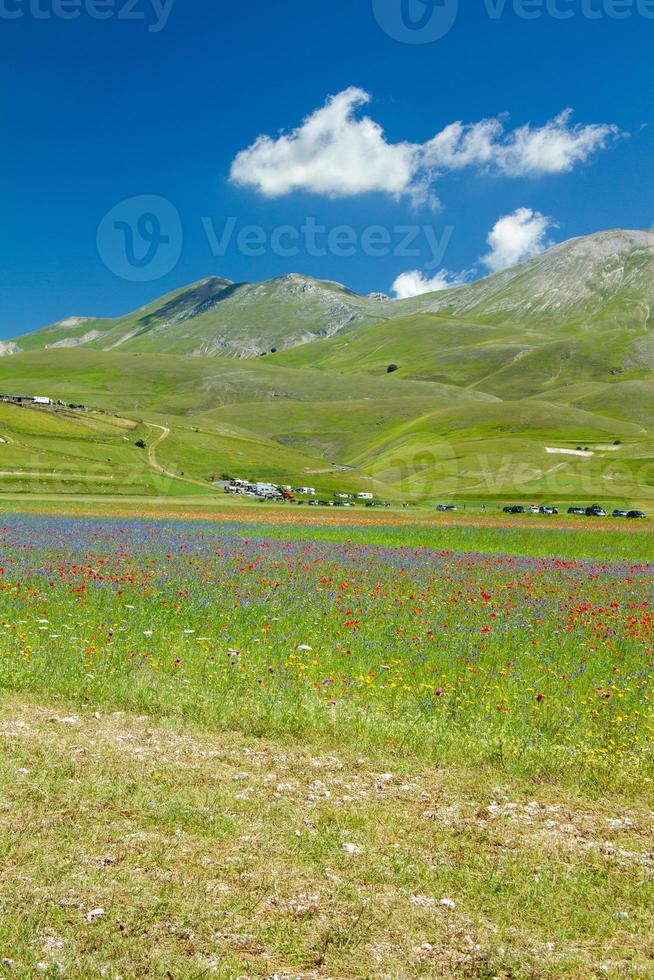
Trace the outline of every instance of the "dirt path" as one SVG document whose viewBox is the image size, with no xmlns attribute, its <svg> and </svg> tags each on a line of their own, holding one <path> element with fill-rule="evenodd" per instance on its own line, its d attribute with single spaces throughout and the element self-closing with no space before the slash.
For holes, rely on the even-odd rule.
<svg viewBox="0 0 654 980">
<path fill-rule="evenodd" d="M 167 470 L 159 464 L 156 458 L 156 450 L 161 443 L 170 435 L 170 429 L 169 427 L 147 422 L 148 427 L 152 429 L 156 429 L 160 430 L 161 434 L 155 438 L 155 440 L 149 444 L 147 449 L 149 465 L 162 475 L 177 479 L 176 475 Z"/>
<path fill-rule="evenodd" d="M 204 482 L 175 473 L 167 469 L 158 462 L 156 455 L 157 448 L 167 439 L 170 434 L 170 428 L 165 425 L 160 425 L 156 423 L 146 422 L 149 428 L 160 430 L 160 434 L 148 445 L 147 452 L 149 465 L 162 476 L 196 486 L 200 487 L 204 490 L 215 491 L 215 488 L 210 483 Z"/>
</svg>

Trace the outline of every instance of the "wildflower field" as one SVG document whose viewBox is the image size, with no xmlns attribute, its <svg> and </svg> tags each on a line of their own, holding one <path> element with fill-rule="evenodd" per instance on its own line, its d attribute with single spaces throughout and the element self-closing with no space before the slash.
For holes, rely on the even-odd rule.
<svg viewBox="0 0 654 980">
<path fill-rule="evenodd" d="M 211 519 L 6 515 L 0 531 L 0 849 L 0 975 L 89 977 L 348 978 L 613 978 L 653 976 L 651 681 L 654 674 L 654 566 L 643 559 L 650 536 L 640 531 L 405 524 L 280 522 L 255 512 Z"/>
<path fill-rule="evenodd" d="M 430 547 L 381 545 L 366 531 L 348 541 L 311 540 L 311 529 L 274 538 L 255 524 L 15 517 L 0 530 L 0 684 L 4 689 L 165 715 L 180 715 L 209 727 L 381 746 L 428 760 L 489 761 L 521 773 L 550 772 L 571 781 L 602 784 L 650 779 L 654 661 L 654 565 L 610 559 L 612 536 L 607 534 L 604 561 L 458 552 Z"/>
</svg>

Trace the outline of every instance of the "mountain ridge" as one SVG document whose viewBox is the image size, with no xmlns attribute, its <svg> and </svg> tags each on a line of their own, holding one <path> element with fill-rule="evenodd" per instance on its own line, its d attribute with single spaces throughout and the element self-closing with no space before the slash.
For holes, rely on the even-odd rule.
<svg viewBox="0 0 654 980">
<path fill-rule="evenodd" d="M 71 317 L 13 343 L 13 356 L 0 358 L 0 388 L 6 392 L 26 392 L 89 406 L 87 412 L 33 411 L 5 404 L 0 443 L 6 485 L 29 489 L 32 472 L 40 472 L 46 489 L 65 463 L 115 495 L 119 474 L 126 475 L 122 493 L 138 483 L 142 492 L 163 491 L 140 446 L 164 426 L 171 434 L 157 449 L 159 464 L 192 480 L 175 486 L 196 494 L 216 472 L 318 487 L 322 493 L 371 489 L 383 499 L 433 502 L 444 498 L 558 501 L 561 505 L 602 499 L 610 506 L 654 506 L 654 336 L 650 315 L 654 304 L 654 251 L 649 233 L 616 231 L 569 241 L 514 268 L 458 289 L 394 302 L 360 296 L 340 284 L 291 273 L 263 283 L 239 284 L 214 276 L 172 292 L 119 319 Z M 116 429 L 97 447 L 92 434 L 80 442 L 80 426 Z"/>
<path fill-rule="evenodd" d="M 247 358 L 278 351 L 288 350 L 416 313 L 435 313 L 482 323 L 501 324 L 520 322 L 558 327 L 603 325 L 648 329 L 654 315 L 654 231 L 614 230 L 571 239 L 512 267 L 463 286 L 389 302 L 383 293 L 362 296 L 341 283 L 290 273 L 259 282 L 238 283 L 213 275 L 172 291 L 123 316 L 103 318 L 73 316 L 3 343 L 0 353 L 14 354 L 24 350 L 76 347 L 106 350 Z"/>
<path fill-rule="evenodd" d="M 551 321 L 562 316 L 573 317 L 612 313 L 611 306 L 616 297 L 626 302 L 645 299 L 645 307 L 642 311 L 644 325 L 650 324 L 654 299 L 654 231 L 631 231 L 617 229 L 588 236 L 577 237 L 557 245 L 515 266 L 461 287 L 435 294 L 419 305 L 422 312 L 438 312 L 446 309 L 469 318 L 494 318 L 503 313 L 503 323 L 518 316 L 529 318 L 537 316 Z M 633 318 L 635 311 L 628 308 L 620 312 Z"/>
</svg>

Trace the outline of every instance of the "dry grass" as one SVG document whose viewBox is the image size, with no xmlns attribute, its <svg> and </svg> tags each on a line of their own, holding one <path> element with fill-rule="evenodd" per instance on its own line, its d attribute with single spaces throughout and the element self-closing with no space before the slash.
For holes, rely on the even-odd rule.
<svg viewBox="0 0 654 980">
<path fill-rule="evenodd" d="M 29 704 L 7 697 L 0 709 L 0 876 L 0 968 L 7 976 L 132 977 L 312 978 L 405 977 L 653 977 L 652 813 L 646 806 L 621 799 L 580 800 L 552 784 L 517 784 L 495 773 L 414 768 L 393 758 L 359 758 L 351 745 L 336 757 L 293 744 L 274 744 L 234 734 L 209 734 L 135 717 Z"/>
</svg>

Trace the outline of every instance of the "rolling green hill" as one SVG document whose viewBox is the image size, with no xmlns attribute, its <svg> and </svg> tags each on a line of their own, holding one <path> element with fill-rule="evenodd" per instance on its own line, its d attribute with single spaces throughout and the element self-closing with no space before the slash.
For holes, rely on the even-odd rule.
<svg viewBox="0 0 654 980">
<path fill-rule="evenodd" d="M 622 505 L 654 503 L 654 339 L 650 312 L 654 301 L 654 244 L 644 232 L 610 232 L 568 242 L 517 267 L 459 289 L 398 302 L 362 297 L 337 284 L 291 275 L 259 284 L 236 284 L 214 277 L 168 295 L 130 315 L 112 320 L 73 318 L 4 345 L 0 365 L 0 391 L 44 394 L 90 408 L 80 412 L 45 411 L 0 404 L 0 489 L 60 492 L 70 486 L 111 494 L 212 494 L 209 477 L 226 474 L 317 486 L 322 491 L 370 489 L 389 500 L 433 501 L 454 495 L 470 501 L 549 500 L 561 503 L 600 500 Z"/>
<path fill-rule="evenodd" d="M 83 347 L 97 350 L 218 356 L 251 357 L 287 348 L 349 330 L 358 325 L 382 320 L 392 305 L 358 295 L 339 284 L 291 274 L 267 282 L 235 284 L 217 277 L 212 277 L 171 293 L 126 316 L 106 319 L 72 317 L 10 342 L 6 350 L 10 353 L 41 348 L 53 349 Z"/>
</svg>

